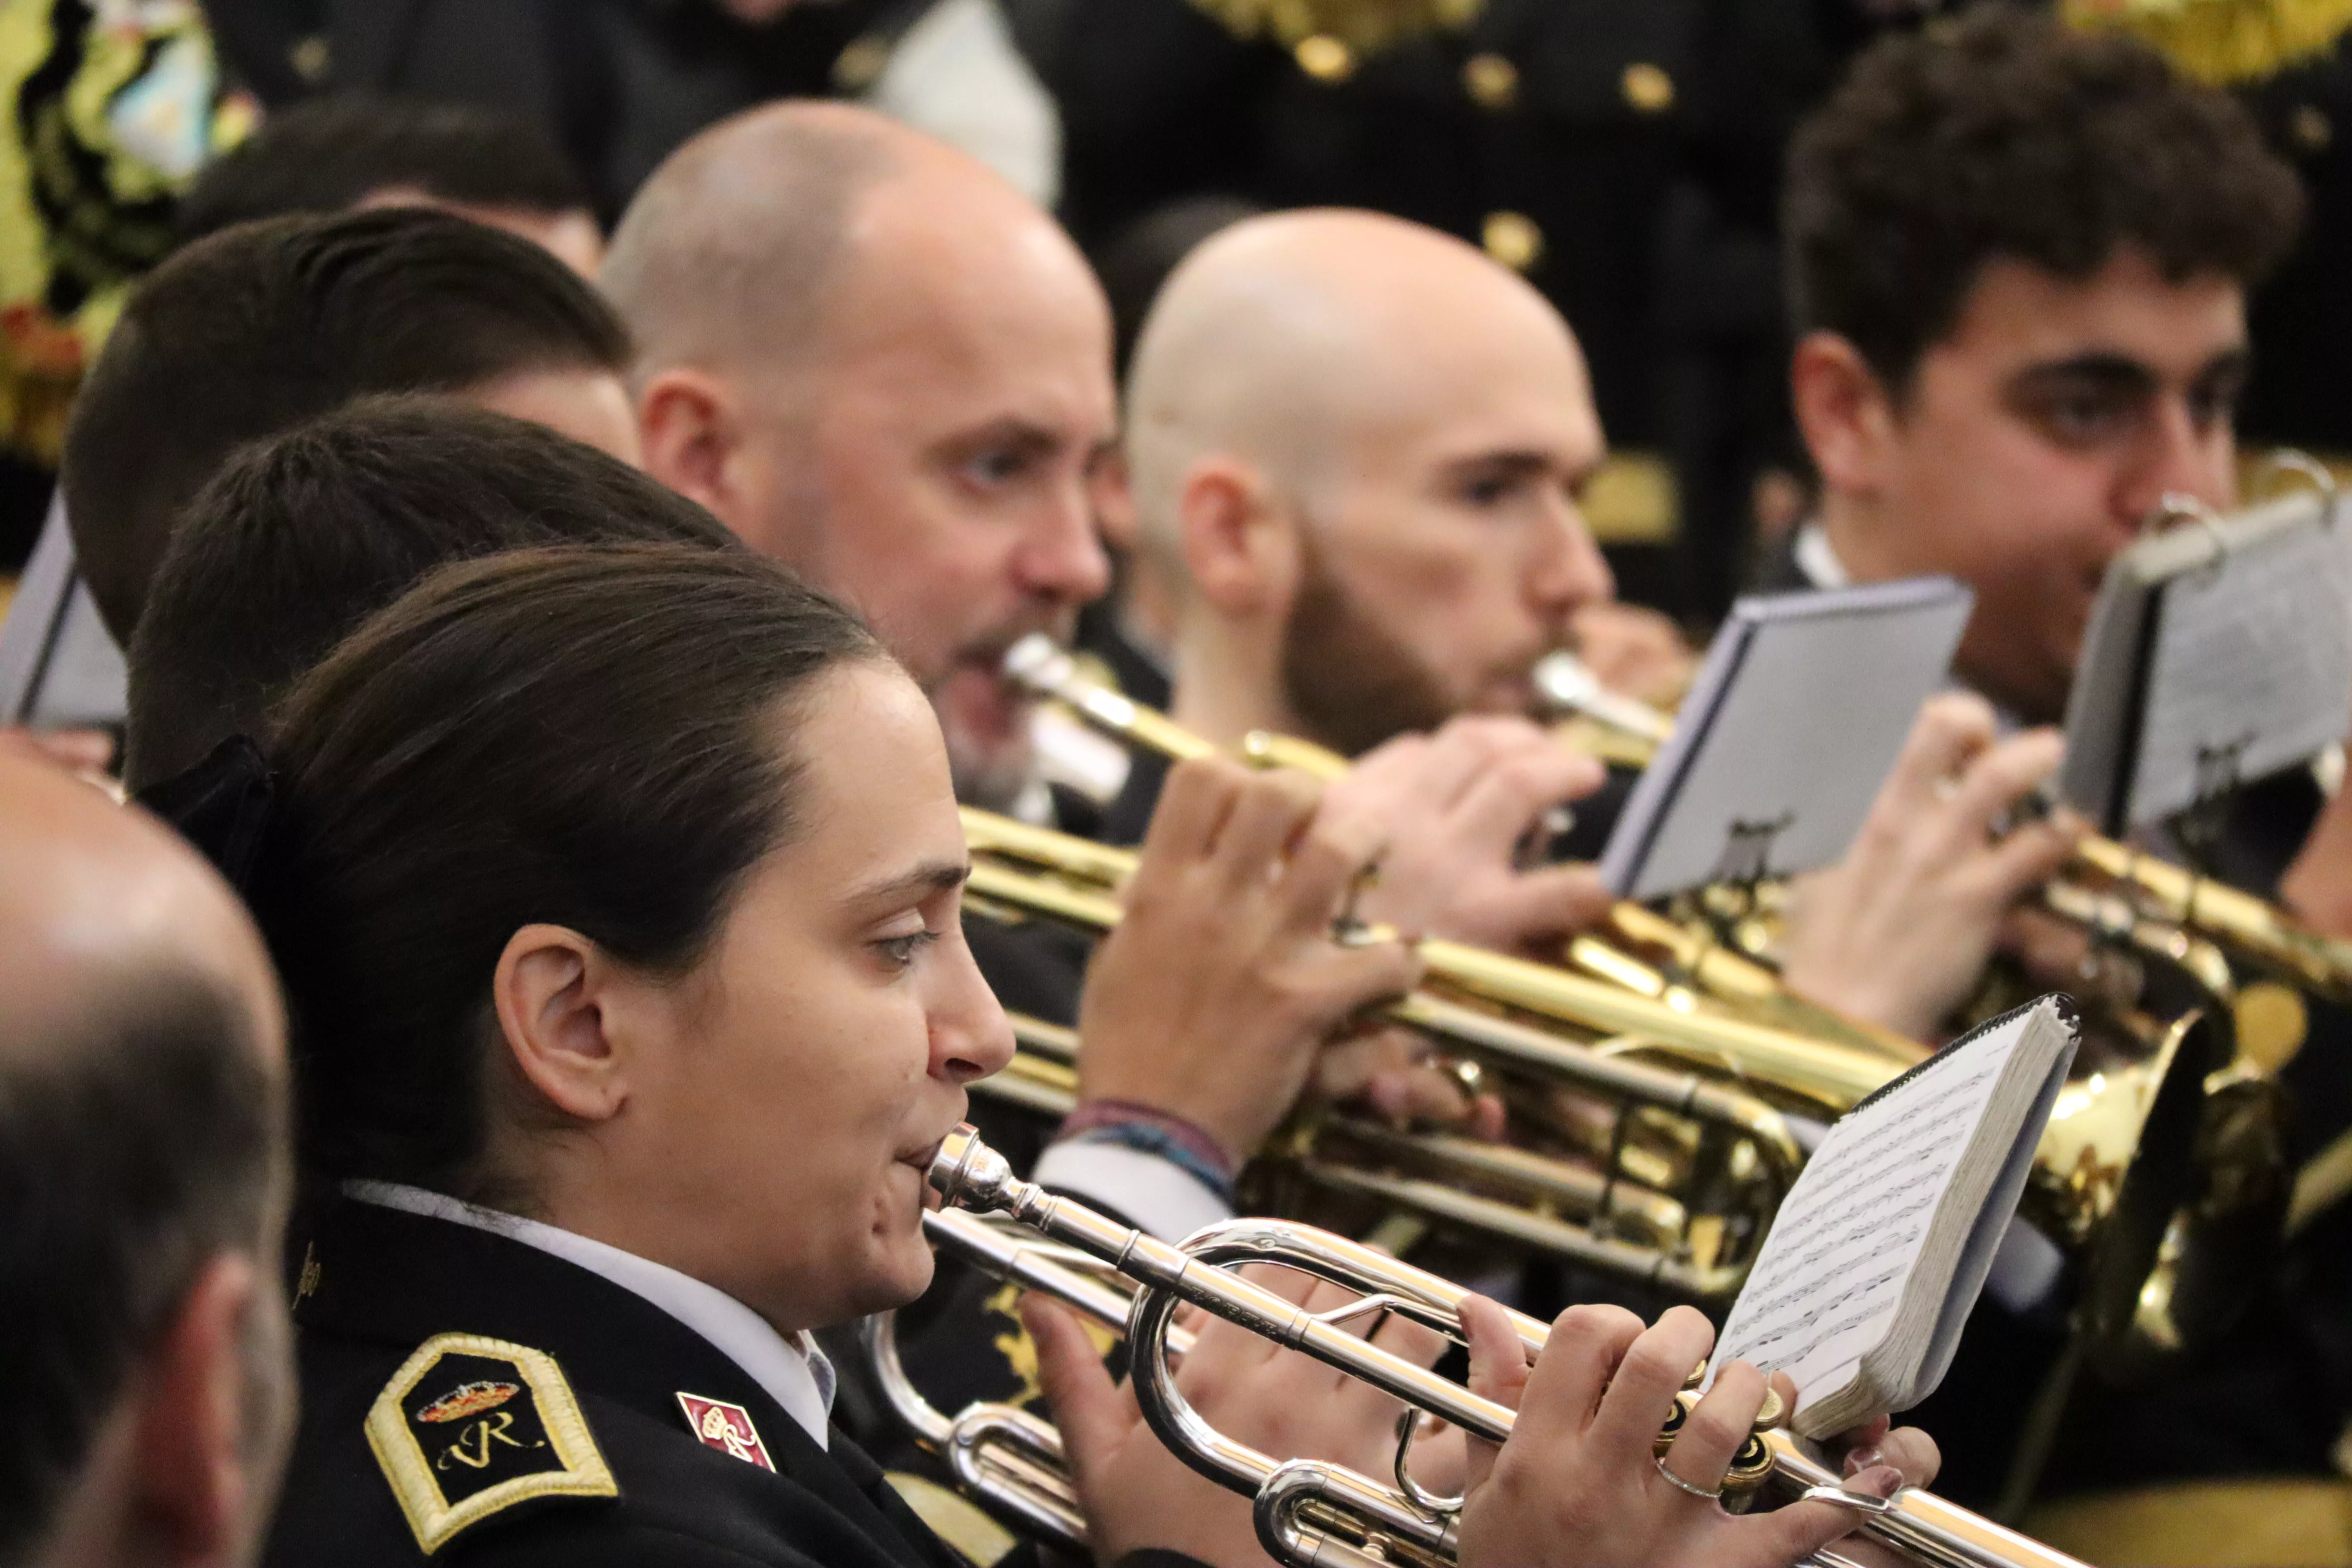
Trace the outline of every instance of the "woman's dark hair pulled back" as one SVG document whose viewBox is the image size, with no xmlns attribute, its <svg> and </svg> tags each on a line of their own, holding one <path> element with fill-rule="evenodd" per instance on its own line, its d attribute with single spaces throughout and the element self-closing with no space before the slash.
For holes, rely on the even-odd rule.
<svg viewBox="0 0 2352 1568">
<path fill-rule="evenodd" d="M 622 961 L 658 973 L 682 973 L 714 937 L 747 870 L 793 834 L 799 767 L 788 737 L 796 706 L 835 666 L 887 657 L 852 613 L 758 557 L 680 546 L 546 547 L 441 569 L 357 630 L 289 695 L 277 731 L 278 808 L 253 896 L 285 980 L 295 1027 L 302 1151 L 310 1175 L 400 1180 L 473 1198 L 485 1142 L 492 973 L 511 934 L 534 921 L 575 929 Z"/>
</svg>

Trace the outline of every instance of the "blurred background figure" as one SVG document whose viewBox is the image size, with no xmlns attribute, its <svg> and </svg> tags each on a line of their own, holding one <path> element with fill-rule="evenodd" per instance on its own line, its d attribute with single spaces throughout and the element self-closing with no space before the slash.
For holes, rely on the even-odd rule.
<svg viewBox="0 0 2352 1568">
<path fill-rule="evenodd" d="M 278 1261 L 288 1190 L 282 1016 L 269 964 L 240 903 L 196 855 L 162 826 L 53 767 L 0 756 L 0 1298 L 8 1303 L 9 1353 L 0 1360 L 0 1563 L 69 1568 L 249 1563 L 272 1501 L 293 1413 L 288 1326 Z"/>
<path fill-rule="evenodd" d="M 369 99 L 320 100 L 289 108 L 231 153 L 205 167 L 172 216 L 178 242 L 184 245 L 236 224 L 285 215 L 389 206 L 434 206 L 509 232 L 543 247 L 584 276 L 600 263 L 604 243 L 585 185 L 547 132 L 532 120 L 506 110 Z M 0 732 L 22 725 L 17 744 L 39 743 L 88 767 L 107 765 L 123 716 L 124 652 L 90 595 L 72 542 L 60 493 L 52 497 L 48 472 L 25 499 L 47 516 L 0 628 Z M 616 332 L 606 355 L 616 366 L 624 355 Z M 120 294 L 110 300 L 109 328 L 123 310 Z M 53 471 L 62 455 L 62 444 L 44 458 Z"/>
</svg>

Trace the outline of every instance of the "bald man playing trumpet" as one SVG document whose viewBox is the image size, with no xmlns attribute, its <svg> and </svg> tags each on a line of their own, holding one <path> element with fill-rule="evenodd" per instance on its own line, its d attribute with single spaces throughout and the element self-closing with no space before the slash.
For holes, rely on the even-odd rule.
<svg viewBox="0 0 2352 1568">
<path fill-rule="evenodd" d="M 1138 560 L 1175 605 L 1173 716 L 1190 729 L 1228 743 L 1256 729 L 1299 734 L 1365 761 L 1346 787 L 1367 809 L 1414 826 L 1391 851 L 1400 868 L 1376 897 L 1409 906 L 1372 911 L 1420 930 L 1448 926 L 1446 868 L 1510 843 L 1541 810 L 1591 786 L 1539 760 L 1551 742 L 1531 725 L 1533 666 L 1614 591 L 1579 504 L 1606 450 L 1581 353 L 1568 323 L 1524 280 L 1450 236 L 1379 214 L 1326 209 L 1273 215 L 1236 224 L 1203 244 L 1172 275 L 1142 330 L 1127 390 L 1126 465 Z M 2063 856 L 2063 834 L 2040 827 L 1996 847 L 1985 831 L 1992 817 L 2056 763 L 2047 737 L 1997 747 L 1965 702 L 1931 702 L 1857 852 L 1864 863 L 1807 891 L 1790 938 L 1792 984 L 1816 1000 L 1910 1034 L 1927 1034 L 1980 968 L 2003 911 Z M 1402 766 L 1430 731 L 1454 738 L 1453 766 Z M 1503 944 L 1540 926 L 1525 918 L 1459 933 Z M 1113 816 L 1129 826 L 1149 816 L 1147 773 Z M 1604 904 L 1587 868 L 1552 871 L 1585 882 L 1587 920 Z"/>
</svg>

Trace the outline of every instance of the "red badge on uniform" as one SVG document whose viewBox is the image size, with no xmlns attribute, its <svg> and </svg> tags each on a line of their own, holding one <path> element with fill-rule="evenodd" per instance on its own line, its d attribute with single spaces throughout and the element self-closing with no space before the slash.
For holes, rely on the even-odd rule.
<svg viewBox="0 0 2352 1568">
<path fill-rule="evenodd" d="M 741 1405 L 679 1391 L 677 1395 L 691 1430 L 707 1446 L 772 1472 L 775 1468 L 747 1410 Z"/>
</svg>

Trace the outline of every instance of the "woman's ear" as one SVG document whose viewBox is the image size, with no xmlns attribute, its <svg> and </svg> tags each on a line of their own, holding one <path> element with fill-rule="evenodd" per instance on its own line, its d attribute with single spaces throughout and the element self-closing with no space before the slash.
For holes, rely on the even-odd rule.
<svg viewBox="0 0 2352 1568">
<path fill-rule="evenodd" d="M 1881 452 L 1895 432 L 1895 411 L 1883 383 L 1853 342 L 1834 333 L 1815 331 L 1801 341 L 1791 357 L 1790 384 L 1793 410 L 1814 465 L 1828 489 L 1867 495 L 1876 490 Z"/>
<path fill-rule="evenodd" d="M 1288 514 L 1277 505 L 1265 476 L 1252 465 L 1227 457 L 1212 457 L 1194 465 L 1184 477 L 1178 498 L 1178 517 L 1183 557 L 1194 593 L 1223 615 L 1234 618 L 1286 616 L 1297 572 L 1297 551 Z"/>
<path fill-rule="evenodd" d="M 517 930 L 502 953 L 493 978 L 493 1005 L 508 1050 L 518 1069 L 559 1110 L 583 1121 L 602 1121 L 618 1113 L 627 1098 L 627 1060 L 614 1038 L 613 991 L 623 974 L 592 941 L 565 927 L 534 923 Z"/>
</svg>

